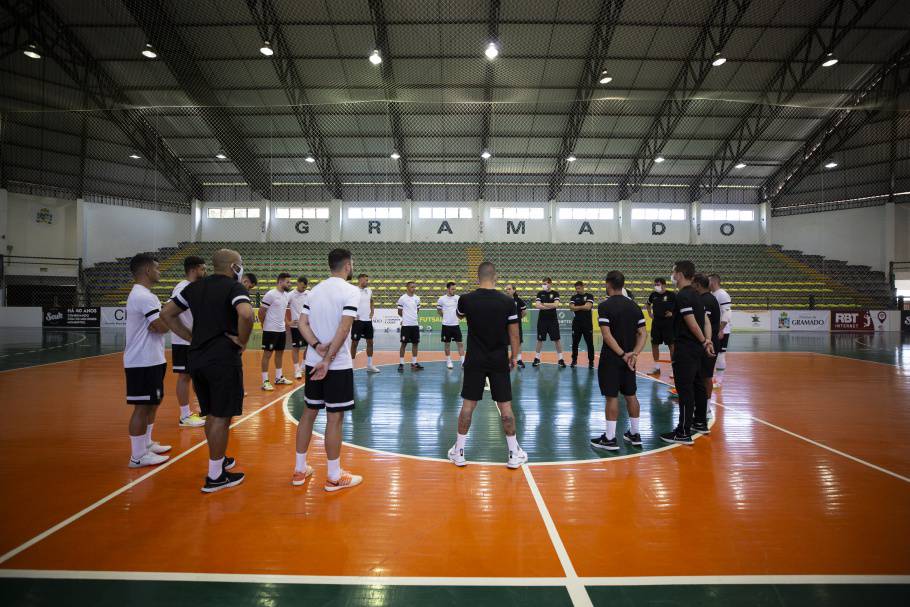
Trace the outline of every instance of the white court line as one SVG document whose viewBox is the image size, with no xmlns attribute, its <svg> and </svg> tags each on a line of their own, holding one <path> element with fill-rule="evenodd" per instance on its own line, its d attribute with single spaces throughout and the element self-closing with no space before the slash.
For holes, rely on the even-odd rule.
<svg viewBox="0 0 910 607">
<path fill-rule="evenodd" d="M 207 443 L 207 441 L 203 440 L 127 484 L 114 491 L 78 512 L 13 549 L 0 556 L 0 563 L 6 562 L 20 553 L 74 522 L 144 481 L 166 469 Z M 232 429 L 247 420 L 257 415 L 286 396 L 282 395 L 236 421 L 229 427 Z M 299 386 L 290 391 L 292 392 L 302 388 L 304 386 Z"/>
<path fill-rule="evenodd" d="M 583 584 L 579 579 L 566 549 L 560 537 L 554 521 L 549 512 L 529 467 L 523 464 L 522 469 L 549 536 L 551 542 L 566 575 L 565 585 L 573 604 L 578 607 L 593 607 L 592 602 Z"/>
<path fill-rule="evenodd" d="M 26 370 L 53 365 L 63 364 L 101 357 L 109 356 L 123 353 L 122 349 L 118 351 L 74 358 L 64 360 L 25 366 L 10 369 L 0 370 L 0 374 Z"/>
<path fill-rule="evenodd" d="M 166 572 L 0 569 L 0 579 L 50 579 L 175 582 L 284 584 L 306 585 L 310 584 L 407 586 L 527 586 L 542 587 L 565 586 L 567 579 L 560 577 L 474 577 L 340 576 L 261 574 L 231 574 L 208 572 Z M 762 575 L 596 577 L 579 577 L 578 581 L 587 586 L 631 586 L 765 584 L 785 585 L 806 584 L 910 584 L 910 575 L 802 575 L 772 574 Z"/>
<path fill-rule="evenodd" d="M 721 407 L 735 414 L 747 417 L 754 421 L 787 434 L 823 449 L 893 477 L 906 482 L 910 483 L 910 478 L 847 453 L 794 432 L 755 416 L 747 412 L 741 411 L 734 407 L 728 406 L 712 400 L 716 406 Z M 666 385 L 672 385 L 665 381 L 649 376 L 653 380 Z"/>
</svg>

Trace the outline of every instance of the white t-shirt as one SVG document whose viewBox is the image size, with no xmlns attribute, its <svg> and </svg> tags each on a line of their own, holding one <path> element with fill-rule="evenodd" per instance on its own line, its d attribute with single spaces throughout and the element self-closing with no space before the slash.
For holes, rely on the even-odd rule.
<svg viewBox="0 0 910 607">
<path fill-rule="evenodd" d="M 181 323 L 189 329 L 192 330 L 193 324 L 193 318 L 192 313 L 188 308 L 177 317 Z M 190 281 L 184 279 L 177 284 L 173 290 L 171 296 L 172 299 L 176 297 L 187 285 L 191 284 Z M 171 332 L 171 345 L 189 345 L 190 343 L 179 336 L 175 333 Z"/>
<path fill-rule="evenodd" d="M 149 332 L 149 325 L 160 317 L 161 303 L 155 294 L 145 287 L 135 283 L 127 299 L 126 314 L 126 343 L 123 358 L 125 368 L 146 367 L 155 366 L 165 363 L 165 333 Z"/>
<path fill-rule="evenodd" d="M 724 289 L 720 288 L 713 292 L 714 297 L 716 298 L 721 311 L 721 321 L 727 323 L 724 328 L 724 335 L 730 334 L 732 327 L 732 299 Z"/>
<path fill-rule="evenodd" d="M 289 293 L 276 288 L 267 292 L 261 301 L 261 306 L 267 309 L 263 326 L 263 330 L 271 332 L 285 332 L 285 317 L 288 306 L 289 298 Z"/>
<path fill-rule="evenodd" d="M 397 308 L 402 311 L 401 326 L 419 326 L 419 319 L 420 297 L 416 295 L 412 296 L 404 293 L 399 299 L 397 303 Z"/>
<path fill-rule="evenodd" d="M 459 295 L 448 296 L 447 294 L 440 297 L 437 302 L 437 309 L 443 313 L 442 324 L 445 326 L 459 326 L 459 320 L 456 311 L 459 299 Z"/>
<path fill-rule="evenodd" d="M 372 297 L 372 289 L 368 287 L 361 289 L 358 286 L 359 298 L 357 319 L 361 321 L 371 321 L 370 312 Z"/>
<path fill-rule="evenodd" d="M 310 289 L 307 289 L 302 292 L 295 288 L 288 293 L 288 306 L 290 310 L 291 326 L 297 328 L 299 316 L 305 304 L 310 293 Z"/>
<path fill-rule="evenodd" d="M 319 341 L 327 344 L 333 340 L 343 316 L 357 317 L 357 308 L 360 297 L 360 289 L 338 277 L 331 277 L 322 281 L 310 291 L 307 303 L 303 308 L 302 314 L 306 315 L 311 329 Z M 329 367 L 330 370 L 352 369 L 353 364 L 350 352 L 351 337 L 349 332 Z M 308 347 L 305 361 L 308 366 L 314 366 L 323 360 L 316 348 Z"/>
</svg>

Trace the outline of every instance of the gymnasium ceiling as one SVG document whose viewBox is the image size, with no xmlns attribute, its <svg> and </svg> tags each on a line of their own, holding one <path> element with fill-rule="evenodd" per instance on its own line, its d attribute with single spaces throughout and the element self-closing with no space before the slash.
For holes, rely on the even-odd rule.
<svg viewBox="0 0 910 607">
<path fill-rule="evenodd" d="M 910 13 L 906 0 L 194 0 L 0 0 L 0 129 L 3 183 L 11 189 L 43 189 L 76 195 L 120 197 L 183 206 L 192 198 L 221 199 L 226 195 L 250 199 L 439 199 L 637 201 L 771 202 L 778 212 L 798 212 L 833 204 L 880 204 L 887 196 L 910 190 Z M 491 62 L 483 52 L 493 40 L 500 54 Z M 377 66 L 367 59 L 375 49 L 383 59 Z M 24 56 L 31 43 L 41 59 Z M 157 58 L 141 56 L 149 43 Z M 266 39 L 274 55 L 260 53 Z"/>
</svg>

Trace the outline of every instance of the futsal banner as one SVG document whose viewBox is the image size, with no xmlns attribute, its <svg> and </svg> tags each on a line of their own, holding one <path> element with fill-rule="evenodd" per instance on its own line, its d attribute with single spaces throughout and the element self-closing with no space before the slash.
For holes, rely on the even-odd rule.
<svg viewBox="0 0 910 607">
<path fill-rule="evenodd" d="M 831 313 L 827 310 L 771 310 L 771 330 L 779 332 L 793 332 L 826 331 L 830 330 Z"/>
<path fill-rule="evenodd" d="M 44 327 L 69 328 L 98 328 L 100 325 L 100 309 L 96 307 L 70 307 L 66 308 L 58 307 L 45 307 L 43 310 L 43 319 L 42 323 Z"/>
<path fill-rule="evenodd" d="M 839 331 L 872 332 L 876 329 L 872 314 L 867 310 L 831 310 L 831 331 Z"/>
<path fill-rule="evenodd" d="M 126 307 L 102 307 L 101 310 L 100 326 L 103 328 L 116 327 L 126 327 Z"/>
</svg>

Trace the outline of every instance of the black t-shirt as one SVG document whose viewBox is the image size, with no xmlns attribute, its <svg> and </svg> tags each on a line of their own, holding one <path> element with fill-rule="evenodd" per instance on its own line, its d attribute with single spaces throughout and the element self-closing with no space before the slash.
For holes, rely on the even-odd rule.
<svg viewBox="0 0 910 607">
<path fill-rule="evenodd" d="M 494 289 L 479 288 L 474 291 L 460 296 L 457 306 L 457 313 L 461 316 L 466 317 L 468 330 L 465 369 L 473 370 L 509 372 L 509 357 L 508 352 L 510 341 L 507 325 L 520 322 L 515 300 L 507 295 Z"/>
<path fill-rule="evenodd" d="M 721 314 L 720 307 L 717 300 L 712 293 L 709 291 L 699 296 L 703 306 L 705 315 L 709 316 L 712 330 L 712 342 L 715 348 L 717 352 L 721 337 L 719 334 L 720 330 Z"/>
<path fill-rule="evenodd" d="M 576 292 L 572 297 L 570 303 L 576 306 L 582 306 L 590 302 L 593 307 L 594 302 L 594 298 L 592 294 L 588 293 L 584 293 L 580 294 Z M 575 311 L 573 321 L 589 326 L 592 326 L 592 317 L 590 309 L 583 311 Z"/>
<path fill-rule="evenodd" d="M 542 303 L 559 303 L 559 292 L 552 289 L 548 291 L 544 290 L 539 291 L 536 296 L 536 301 Z M 538 320 L 556 320 L 557 316 L 556 309 L 541 309 L 539 312 Z"/>
<path fill-rule="evenodd" d="M 192 340 L 189 347 L 188 362 L 191 370 L 210 365 L 242 365 L 241 351 L 225 334 L 238 335 L 238 318 L 236 306 L 243 303 L 250 303 L 249 293 L 239 282 L 228 276 L 216 274 L 194 282 L 187 286 L 172 301 L 183 310 L 190 309 L 193 314 Z"/>
<path fill-rule="evenodd" d="M 685 316 L 694 315 L 699 328 L 704 326 L 704 307 L 697 293 L 691 285 L 677 291 L 673 313 L 674 333 L 674 343 L 678 345 L 696 346 L 701 349 L 701 341 L 696 338 L 689 329 L 685 321 Z"/>
<path fill-rule="evenodd" d="M 633 351 L 637 340 L 638 327 L 645 327 L 645 319 L 639 306 L 623 295 L 613 295 L 598 305 L 598 324 L 603 327 L 608 325 L 612 335 L 624 352 Z M 608 356 L 617 359 L 621 358 L 604 343 L 602 347 L 601 357 Z"/>
<path fill-rule="evenodd" d="M 652 291 L 647 299 L 652 309 L 653 319 L 661 321 L 672 321 L 672 318 L 665 317 L 665 312 L 669 311 L 673 313 L 676 293 L 664 290 L 663 294 L 656 291 Z"/>
</svg>

